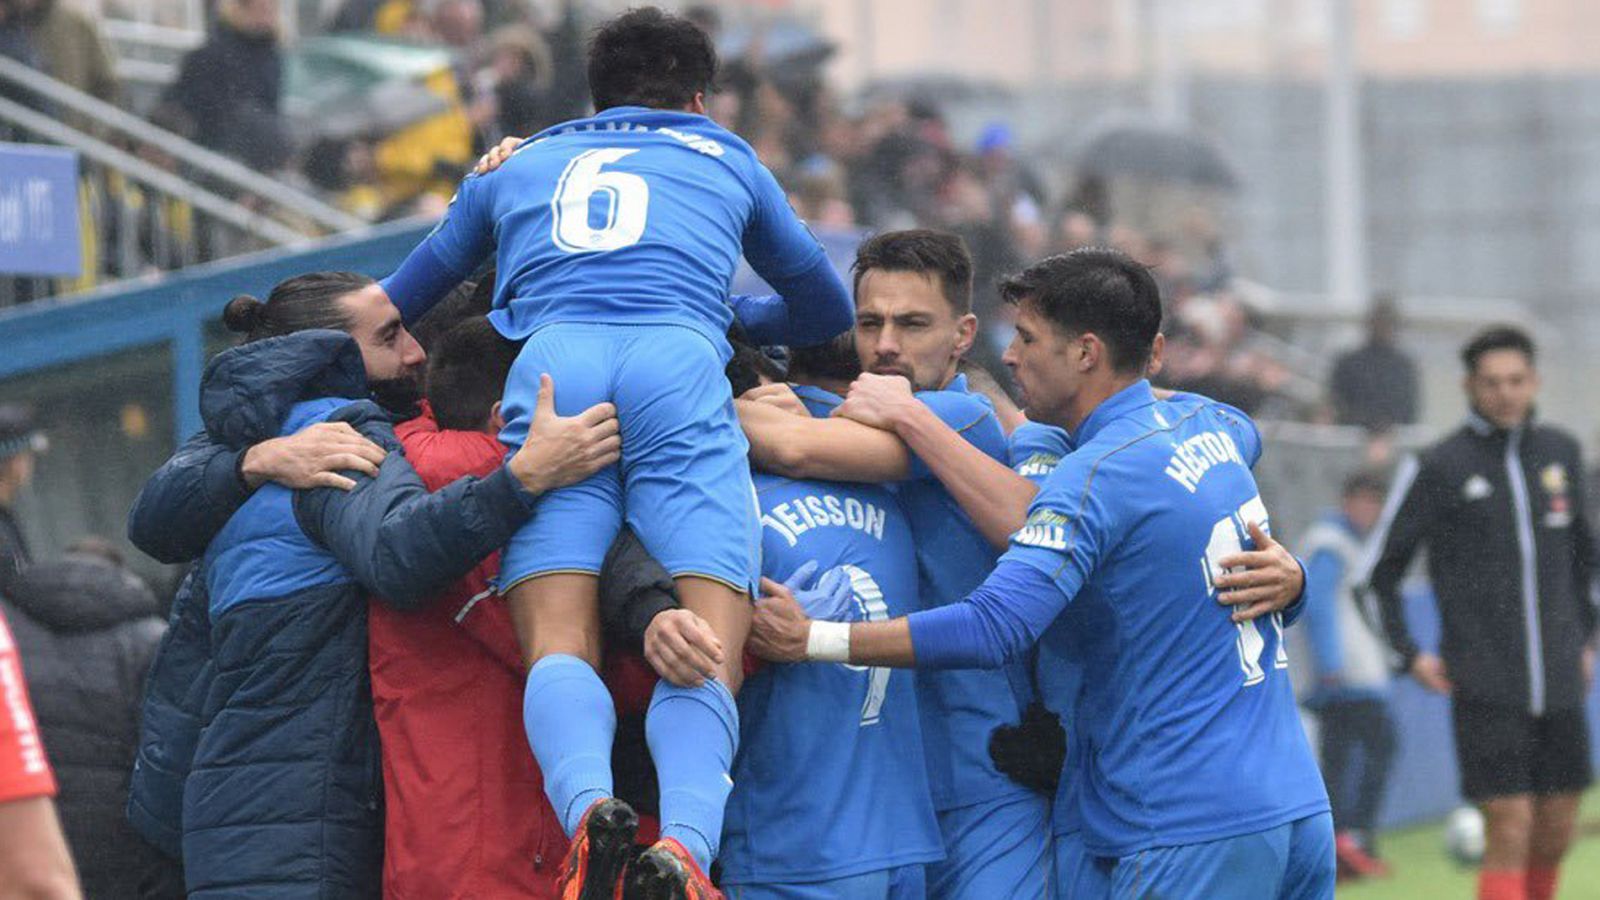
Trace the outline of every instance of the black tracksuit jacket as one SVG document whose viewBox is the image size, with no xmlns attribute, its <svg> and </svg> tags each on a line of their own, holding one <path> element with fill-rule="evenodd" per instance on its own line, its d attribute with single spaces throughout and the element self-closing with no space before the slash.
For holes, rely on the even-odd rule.
<svg viewBox="0 0 1600 900">
<path fill-rule="evenodd" d="M 1474 413 L 1458 431 L 1402 464 L 1373 540 L 1375 550 L 1366 582 L 1388 641 L 1406 669 L 1418 652 L 1404 617 L 1398 586 L 1418 548 L 1427 547 L 1427 569 L 1438 603 L 1442 630 L 1440 651 L 1457 697 L 1538 714 L 1581 707 L 1585 695 L 1581 661 L 1584 645 L 1594 633 L 1597 616 L 1590 590 L 1596 552 L 1586 513 L 1583 464 L 1578 442 L 1564 431 L 1532 421 L 1512 431 L 1501 430 Z"/>
</svg>

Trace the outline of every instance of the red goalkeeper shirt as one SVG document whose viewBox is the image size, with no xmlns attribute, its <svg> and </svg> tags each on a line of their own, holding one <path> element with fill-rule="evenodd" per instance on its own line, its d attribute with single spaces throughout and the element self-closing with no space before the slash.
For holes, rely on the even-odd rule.
<svg viewBox="0 0 1600 900">
<path fill-rule="evenodd" d="M 43 796 L 55 796 L 56 784 L 43 747 L 27 693 L 21 665 L 14 641 L 4 619 L 0 615 L 0 803 Z"/>
</svg>

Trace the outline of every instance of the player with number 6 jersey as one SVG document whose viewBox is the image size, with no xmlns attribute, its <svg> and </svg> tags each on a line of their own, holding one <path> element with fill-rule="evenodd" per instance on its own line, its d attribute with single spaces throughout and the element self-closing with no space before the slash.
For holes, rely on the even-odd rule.
<svg viewBox="0 0 1600 900">
<path fill-rule="evenodd" d="M 501 577 L 530 669 L 523 705 L 529 740 L 544 773 L 551 801 L 574 842 L 562 875 L 563 897 L 582 900 L 615 895 L 637 819 L 611 795 L 615 709 L 596 672 L 600 653 L 597 573 L 624 519 L 673 578 L 683 605 L 709 624 L 724 650 L 715 679 L 692 685 L 659 684 L 647 714 L 646 735 L 660 777 L 662 842 L 628 868 L 629 897 L 714 897 L 706 872 L 715 857 L 739 726 L 734 701 L 756 576 L 759 535 L 745 443 L 723 369 L 732 352 L 724 335 L 734 316 L 726 295 L 741 253 L 781 296 L 743 300 L 739 318 L 759 343 L 817 344 L 847 329 L 853 319 L 849 295 L 818 242 L 788 206 L 784 193 L 747 144 L 703 114 L 718 64 L 709 37 L 687 20 L 645 6 L 603 24 L 589 46 L 588 74 L 596 115 L 550 128 L 522 144 L 497 171 L 466 179 L 440 225 L 385 284 L 407 319 L 420 315 L 493 251 L 498 265 L 492 322 L 504 336 L 526 341 L 505 386 L 502 441 L 514 449 L 526 440 L 542 375 L 554 380 L 556 411 L 567 414 L 604 400 L 616 404 L 623 460 L 586 481 L 542 497 L 536 518 L 514 536 L 502 557 Z"/>
</svg>

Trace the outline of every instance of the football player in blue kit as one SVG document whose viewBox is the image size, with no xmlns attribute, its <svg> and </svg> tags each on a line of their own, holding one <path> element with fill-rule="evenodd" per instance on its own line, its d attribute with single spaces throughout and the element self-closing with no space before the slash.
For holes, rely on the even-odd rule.
<svg viewBox="0 0 1600 900">
<path fill-rule="evenodd" d="M 925 864 L 942 859 L 943 849 L 922 760 L 921 732 L 912 672 L 839 665 L 769 665 L 749 676 L 739 696 L 741 737 L 720 856 L 722 886 L 732 900 L 923 900 Z M 917 572 L 910 525 L 890 490 L 876 485 L 791 479 L 759 472 L 755 475 L 763 528 L 763 575 L 786 582 L 817 568 L 827 571 L 822 580 L 839 580 L 844 610 L 816 613 L 827 618 L 883 620 L 910 612 L 916 596 Z M 825 416 L 840 399 L 819 387 L 837 346 L 795 351 L 789 369 L 800 397 L 814 414 Z M 729 377 L 753 381 L 762 358 L 753 349 L 737 349 Z"/>
<path fill-rule="evenodd" d="M 1064 630 L 1051 627 L 1070 606 L 1080 610 L 1070 622 L 1083 674 L 1076 710 L 1078 761 L 1067 761 L 1086 850 L 1107 861 L 1113 897 L 1332 898 L 1334 886 L 1333 836 L 1326 793 L 1297 716 L 1282 646 L 1283 619 L 1252 572 L 1224 580 L 1224 562 L 1264 551 L 1266 514 L 1250 471 L 1262 448 L 1254 424 L 1236 410 L 1190 394 L 1158 400 L 1143 376 L 1161 325 L 1159 294 L 1147 270 L 1115 251 L 1084 250 L 1045 260 L 1005 283 L 1004 293 L 1019 306 L 1018 335 L 1007 354 L 1034 419 L 1066 429 L 1073 452 L 1059 460 L 994 572 L 964 600 L 884 623 L 812 623 L 773 582 L 760 604 L 752 643 L 767 657 L 939 669 L 999 665 L 1018 657 L 1042 637 L 1058 642 Z M 1233 613 L 1217 605 L 1219 584 L 1235 585 Z"/>
<path fill-rule="evenodd" d="M 790 209 L 783 191 L 746 143 L 703 115 L 717 60 L 707 35 L 685 20 L 648 7 L 623 14 L 599 28 L 589 48 L 588 74 L 596 115 L 550 128 L 526 141 L 492 174 L 467 177 L 441 224 L 384 284 L 408 320 L 417 318 L 492 252 L 498 260 L 493 324 L 506 338 L 526 341 L 505 387 L 502 440 L 513 449 L 522 444 L 542 377 L 554 380 L 557 409 L 571 412 L 603 399 L 617 406 L 624 448 L 622 464 L 542 499 L 536 522 L 518 532 L 502 555 L 501 578 L 530 667 L 524 700 L 528 738 L 546 778 L 547 792 L 574 843 L 563 870 L 562 897 L 611 898 L 622 873 L 637 818 L 612 796 L 611 749 L 616 717 L 611 699 L 595 671 L 601 652 L 596 573 L 624 518 L 675 580 L 682 603 L 711 625 L 723 647 L 718 679 L 690 688 L 661 682 L 647 716 L 647 739 L 661 779 L 662 840 L 630 867 L 629 881 L 649 882 L 668 896 L 709 896 L 708 868 L 715 854 L 738 730 L 735 702 L 760 540 L 746 451 L 723 370 L 731 351 L 724 335 L 733 316 L 726 293 L 741 253 L 781 296 L 743 302 L 739 319 L 760 343 L 816 344 L 849 328 L 851 299 L 821 247 Z"/>
<path fill-rule="evenodd" d="M 968 390 L 956 367 L 976 335 L 976 318 L 971 314 L 972 268 L 965 244 L 953 234 L 918 229 L 880 234 L 861 244 L 855 266 L 857 311 L 856 348 L 866 379 L 907 380 L 917 389 L 915 405 L 939 437 L 954 445 L 937 454 L 912 453 L 902 435 L 847 418 L 848 400 L 829 418 L 812 420 L 749 401 L 738 403 L 756 467 L 795 478 L 891 484 L 911 525 L 918 565 L 917 607 L 930 608 L 958 601 L 992 569 L 1000 547 L 1020 522 L 1034 487 L 1007 468 L 1005 437 L 987 399 Z M 1032 685 L 1024 660 L 993 669 L 931 672 L 916 680 L 927 770 L 944 842 L 945 860 L 928 867 L 928 895 L 935 898 L 1043 897 L 1050 867 L 1047 799 L 1001 774 L 988 753 L 994 728 L 1018 721 L 1032 698 Z M 949 479 L 939 468 L 945 455 L 962 461 Z"/>
</svg>

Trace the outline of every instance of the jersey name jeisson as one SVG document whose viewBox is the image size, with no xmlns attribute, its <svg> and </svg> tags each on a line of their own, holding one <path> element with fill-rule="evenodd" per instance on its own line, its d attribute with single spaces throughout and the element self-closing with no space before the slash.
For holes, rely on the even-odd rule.
<svg viewBox="0 0 1600 900">
<path fill-rule="evenodd" d="M 721 859 L 724 883 L 743 884 L 825 880 L 941 859 L 943 851 L 921 758 L 923 752 L 913 671 L 831 664 L 770 665 L 748 678 L 739 696 L 741 740 L 727 812 Z M 855 620 L 884 621 L 914 610 L 917 581 L 910 527 L 891 493 L 879 486 L 791 480 L 759 473 L 755 477 L 763 526 L 763 575 L 782 581 L 808 560 L 818 562 L 819 572 L 840 567 L 850 576 Z"/>
</svg>

